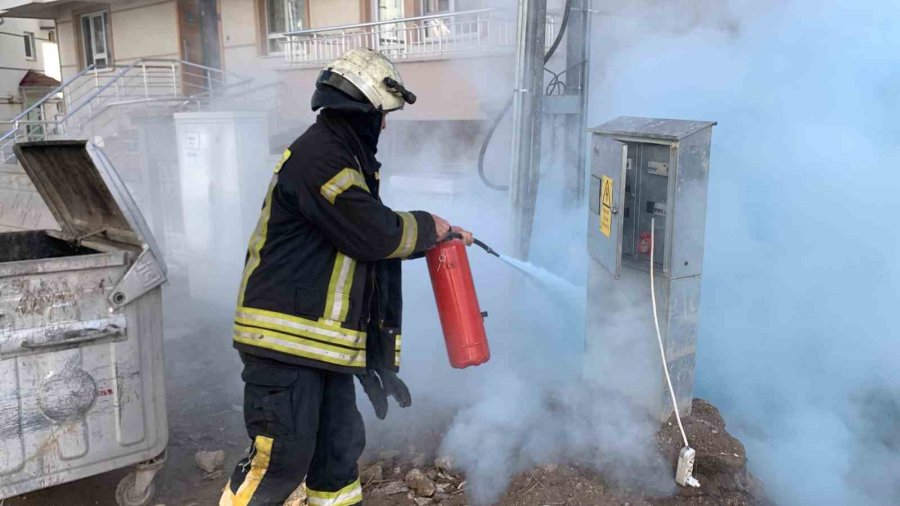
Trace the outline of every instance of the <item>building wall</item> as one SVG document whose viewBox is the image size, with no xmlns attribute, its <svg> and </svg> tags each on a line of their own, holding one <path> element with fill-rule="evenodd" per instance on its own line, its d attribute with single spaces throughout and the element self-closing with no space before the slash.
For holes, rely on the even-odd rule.
<svg viewBox="0 0 900 506">
<path fill-rule="evenodd" d="M 117 64 L 127 64 L 141 57 L 170 58 L 176 59 L 180 57 L 177 15 L 175 0 L 125 0 L 111 2 L 109 10 L 110 14 L 110 33 L 113 62 Z M 80 39 L 76 30 L 80 30 L 80 15 L 99 10 L 95 8 L 65 8 L 58 11 L 57 22 L 59 27 L 60 59 L 63 76 L 67 77 L 75 74 L 83 68 L 80 52 Z"/>
<path fill-rule="evenodd" d="M 445 121 L 484 120 L 492 117 L 512 91 L 514 59 L 511 54 L 462 58 L 401 62 L 397 65 L 407 87 L 418 96 L 417 103 L 391 116 L 391 121 Z M 281 111 L 290 113 L 300 123 L 312 123 L 314 115 L 309 106 L 319 68 L 294 68 L 284 67 L 279 72 L 285 88 L 291 92 L 284 95 Z"/>
<path fill-rule="evenodd" d="M 340 25 L 356 24 L 361 22 L 362 7 L 359 0 L 310 0 L 310 28 L 317 28 Z"/>
<path fill-rule="evenodd" d="M 261 85 L 275 82 L 277 77 L 276 68 L 284 63 L 284 57 L 280 55 L 266 55 L 262 49 L 265 34 L 260 30 L 261 22 L 256 0 L 220 0 L 221 23 L 223 47 L 223 65 L 225 70 L 253 77 L 256 84 Z"/>
<path fill-rule="evenodd" d="M 278 81 L 278 69 L 285 66 L 284 56 L 280 54 L 267 54 L 264 49 L 265 35 L 257 0 L 220 0 L 220 4 L 224 66 L 226 70 L 254 77 L 257 84 L 268 84 Z M 361 23 L 368 6 L 367 0 L 309 0 L 309 28 Z"/>
<path fill-rule="evenodd" d="M 51 30 L 42 30 L 41 26 L 53 26 L 52 21 L 28 19 L 2 18 L 3 22 L 0 26 L 0 120 L 9 119 L 23 110 L 19 95 L 18 83 L 29 69 L 39 70 L 52 77 L 59 79 L 60 75 L 56 43 L 50 42 L 49 37 Z M 26 59 L 23 31 L 35 33 L 35 60 Z M 0 136 L 6 131 L 5 126 L 0 125 Z"/>
</svg>

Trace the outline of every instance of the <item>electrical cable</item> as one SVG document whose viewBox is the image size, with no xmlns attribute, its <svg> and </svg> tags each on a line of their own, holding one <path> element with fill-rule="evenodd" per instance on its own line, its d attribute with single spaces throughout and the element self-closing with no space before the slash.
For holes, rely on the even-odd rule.
<svg viewBox="0 0 900 506">
<path fill-rule="evenodd" d="M 507 100 L 504 106 L 493 121 L 484 139 L 480 148 L 477 168 L 479 177 L 484 184 L 492 189 L 500 191 L 508 191 L 510 186 L 497 184 L 488 180 L 484 172 L 484 162 L 486 151 L 495 132 L 508 110 L 512 106 L 514 95 Z M 545 54 L 543 63 L 546 64 L 551 58 L 560 44 L 567 28 L 571 6 L 571 0 L 566 0 L 564 11 L 559 30 L 554 41 L 551 46 Z"/>
<path fill-rule="evenodd" d="M 651 297 L 653 308 L 653 315 L 665 377 L 672 400 L 679 429 L 683 439 L 685 447 L 689 447 L 688 439 L 685 431 L 683 427 L 679 411 L 666 360 L 665 353 L 658 320 L 655 292 L 654 274 L 655 268 L 654 260 L 655 244 L 655 219 L 651 218 L 651 225 L 650 252 L 650 269 Z"/>
</svg>

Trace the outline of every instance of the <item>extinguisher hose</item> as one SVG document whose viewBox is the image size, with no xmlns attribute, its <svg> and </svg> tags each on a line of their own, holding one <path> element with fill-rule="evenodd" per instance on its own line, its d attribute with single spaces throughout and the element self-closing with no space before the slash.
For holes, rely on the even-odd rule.
<svg viewBox="0 0 900 506">
<path fill-rule="evenodd" d="M 499 258 L 501 256 L 485 243 L 476 238 L 473 238 L 473 243 L 483 249 L 488 253 Z M 450 231 L 440 242 L 456 239 L 462 239 L 462 235 L 458 232 Z"/>
<path fill-rule="evenodd" d="M 659 325 L 655 293 L 654 273 L 655 267 L 654 259 L 655 245 L 655 219 L 651 219 L 650 256 L 650 274 L 651 294 L 654 322 L 664 371 L 667 384 L 671 397 L 679 429 L 683 439 L 685 447 L 689 447 L 688 439 L 682 423 L 678 407 L 667 364 L 663 342 Z"/>
<path fill-rule="evenodd" d="M 490 254 L 499 258 L 500 256 L 499 254 L 490 247 L 483 242 L 477 239 L 478 238 L 473 238 L 473 243 L 485 250 L 488 254 Z"/>
</svg>

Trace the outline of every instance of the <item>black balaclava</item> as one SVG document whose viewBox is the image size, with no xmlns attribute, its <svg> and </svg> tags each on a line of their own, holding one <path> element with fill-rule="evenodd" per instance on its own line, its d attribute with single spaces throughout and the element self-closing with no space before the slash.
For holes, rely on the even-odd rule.
<svg viewBox="0 0 900 506">
<path fill-rule="evenodd" d="M 346 124 L 358 140 L 361 148 L 361 155 L 368 171 L 374 172 L 380 168 L 380 164 L 375 157 L 378 142 L 382 127 L 383 113 L 379 111 L 370 103 L 356 100 L 349 95 L 333 87 L 323 83 L 317 83 L 317 88 L 312 98 L 312 107 L 314 111 L 321 108 L 320 117 L 325 119 L 327 123 L 334 125 Z M 353 151 L 358 151 L 352 147 Z"/>
</svg>

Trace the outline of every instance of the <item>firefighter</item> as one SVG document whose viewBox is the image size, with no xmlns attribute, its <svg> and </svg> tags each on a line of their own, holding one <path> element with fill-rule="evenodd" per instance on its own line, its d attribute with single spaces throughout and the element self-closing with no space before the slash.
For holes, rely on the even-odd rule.
<svg viewBox="0 0 900 506">
<path fill-rule="evenodd" d="M 367 49 L 353 49 L 320 72 L 311 107 L 320 111 L 315 123 L 288 148 L 276 166 L 255 231 L 251 237 L 235 315 L 233 343 L 243 362 L 245 424 L 251 441 L 250 453 L 236 465 L 219 505 L 281 505 L 305 479 L 310 506 L 344 506 L 362 503 L 357 461 L 365 446 L 364 424 L 356 405 L 353 375 L 359 379 L 379 418 L 386 417 L 389 396 L 404 408 L 411 404 L 410 392 L 399 376 L 401 341 L 401 260 L 420 256 L 453 230 L 471 244 L 473 235 L 426 211 L 395 212 L 379 200 L 379 163 L 375 157 L 378 139 L 388 113 L 415 102 L 416 96 L 406 89 L 396 68 L 383 54 Z"/>
</svg>

